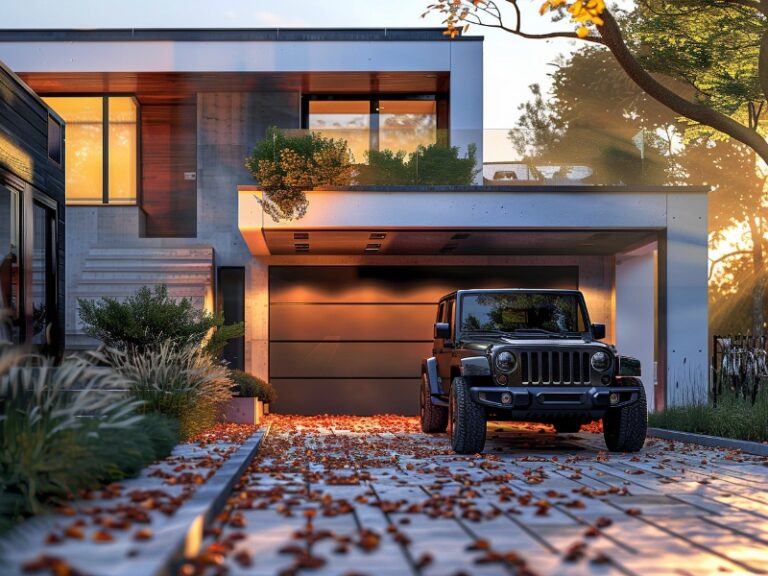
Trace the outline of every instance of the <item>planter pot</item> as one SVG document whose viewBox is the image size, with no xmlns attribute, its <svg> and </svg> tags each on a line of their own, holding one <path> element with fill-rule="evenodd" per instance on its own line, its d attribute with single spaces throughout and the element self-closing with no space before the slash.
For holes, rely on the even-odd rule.
<svg viewBox="0 0 768 576">
<path fill-rule="evenodd" d="M 263 403 L 255 397 L 233 397 L 225 404 L 223 413 L 225 421 L 233 423 L 244 424 L 260 424 L 263 418 Z"/>
<path fill-rule="evenodd" d="M 270 412 L 270 403 L 263 403 L 263 413 L 264 415 L 268 415 Z"/>
</svg>

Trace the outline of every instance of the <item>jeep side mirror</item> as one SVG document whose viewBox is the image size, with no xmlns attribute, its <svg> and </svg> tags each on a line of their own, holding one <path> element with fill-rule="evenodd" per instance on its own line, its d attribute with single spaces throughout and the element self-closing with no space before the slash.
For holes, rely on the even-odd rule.
<svg viewBox="0 0 768 576">
<path fill-rule="evenodd" d="M 434 324 L 434 339 L 448 339 L 451 337 L 450 328 L 450 324 L 441 322 L 439 322 Z"/>
<path fill-rule="evenodd" d="M 591 327 L 592 336 L 594 340 L 600 340 L 606 338 L 606 328 L 605 324 L 592 324 Z"/>
</svg>

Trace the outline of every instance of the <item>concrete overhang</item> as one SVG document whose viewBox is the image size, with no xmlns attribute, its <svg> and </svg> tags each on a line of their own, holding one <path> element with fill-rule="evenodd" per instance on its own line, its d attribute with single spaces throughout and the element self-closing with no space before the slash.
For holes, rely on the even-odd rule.
<svg viewBox="0 0 768 576">
<path fill-rule="evenodd" d="M 610 255 L 627 252 L 658 239 L 681 209 L 706 220 L 706 187 L 528 187 L 411 187 L 363 188 L 353 187 L 308 191 L 309 208 L 305 217 L 297 221 L 274 221 L 264 213 L 257 199 L 261 193 L 256 186 L 242 186 L 238 189 L 240 230 L 252 253 L 257 256 L 298 254 L 467 255 L 571 255 Z"/>
</svg>

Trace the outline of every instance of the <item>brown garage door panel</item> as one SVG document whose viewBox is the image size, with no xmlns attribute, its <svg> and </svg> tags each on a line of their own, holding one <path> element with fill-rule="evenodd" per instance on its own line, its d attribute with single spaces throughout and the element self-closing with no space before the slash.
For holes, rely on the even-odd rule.
<svg viewBox="0 0 768 576">
<path fill-rule="evenodd" d="M 418 413 L 418 402 L 419 378 L 380 380 L 374 379 L 304 380 L 276 379 L 272 380 L 278 394 L 278 400 L 274 408 L 282 414 L 297 414 L 312 415 L 328 413 L 337 414 L 370 415 L 388 413 L 414 415 Z"/>
<path fill-rule="evenodd" d="M 297 342 L 293 343 L 270 343 L 270 378 L 419 378 L 422 359 L 430 355 L 432 343 L 377 343 L 337 342 L 316 342 L 310 343 Z"/>
<path fill-rule="evenodd" d="M 436 303 L 442 295 L 457 289 L 518 287 L 527 288 L 578 288 L 578 266 L 520 266 L 500 267 L 478 266 L 326 266 L 310 267 L 279 266 L 270 268 L 270 303 L 315 303 L 319 302 L 390 303 Z"/>
<path fill-rule="evenodd" d="M 350 341 L 402 340 L 431 340 L 433 335 L 433 326 L 436 308 L 434 304 L 391 305 L 369 304 L 352 305 L 348 304 L 289 304 L 273 304 L 270 310 L 270 340 L 275 341 L 345 340 Z"/>
</svg>

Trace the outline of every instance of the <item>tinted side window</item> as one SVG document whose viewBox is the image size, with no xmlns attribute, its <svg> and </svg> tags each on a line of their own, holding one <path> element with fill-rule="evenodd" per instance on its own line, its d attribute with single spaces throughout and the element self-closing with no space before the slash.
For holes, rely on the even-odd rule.
<svg viewBox="0 0 768 576">
<path fill-rule="evenodd" d="M 446 306 L 445 322 L 449 323 L 451 328 L 451 332 L 453 335 L 454 321 L 453 314 L 454 310 L 454 306 L 455 300 L 451 300 L 447 301 Z"/>
<path fill-rule="evenodd" d="M 444 310 L 445 306 L 444 302 L 440 302 L 438 306 L 436 320 L 436 322 L 443 322 L 444 314 Z"/>
</svg>

